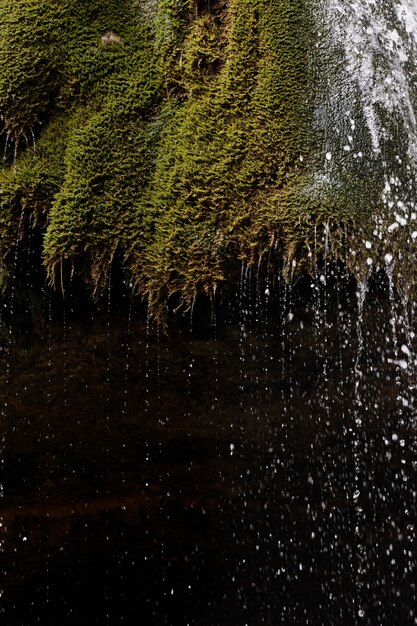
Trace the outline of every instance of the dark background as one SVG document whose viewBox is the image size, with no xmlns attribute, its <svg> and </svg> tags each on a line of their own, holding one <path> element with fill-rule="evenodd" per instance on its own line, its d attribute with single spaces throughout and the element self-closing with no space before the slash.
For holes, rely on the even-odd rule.
<svg viewBox="0 0 417 626">
<path fill-rule="evenodd" d="M 77 283 L 68 287 L 65 296 L 17 276 L 3 302 L 1 387 L 3 400 L 2 621 L 6 626 L 120 624 L 218 626 L 294 624 L 415 624 L 415 576 L 416 554 L 415 535 L 417 486 L 414 396 L 415 360 L 400 349 L 404 345 L 413 350 L 414 312 L 401 296 L 391 293 L 383 275 L 368 285 L 364 308 L 360 313 L 360 288 L 347 279 L 342 269 L 334 267 L 321 277 L 301 277 L 292 288 L 270 275 L 259 276 L 243 268 L 240 287 L 214 305 L 200 299 L 192 311 L 168 312 L 168 329 L 157 328 L 114 271 L 107 292 L 94 303 Z"/>
</svg>

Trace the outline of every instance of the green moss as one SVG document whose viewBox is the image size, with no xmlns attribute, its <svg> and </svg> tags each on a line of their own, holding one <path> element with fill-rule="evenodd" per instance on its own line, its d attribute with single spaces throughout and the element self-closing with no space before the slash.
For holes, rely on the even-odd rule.
<svg viewBox="0 0 417 626">
<path fill-rule="evenodd" d="M 29 228 L 44 228 L 55 196 L 62 186 L 65 172 L 63 160 L 66 148 L 66 143 L 70 130 L 71 118 L 62 114 L 52 118 L 44 132 L 34 146 L 24 152 L 12 167 L 4 167 L 0 172 L 0 277 L 2 284 L 8 273 L 8 265 L 13 262 L 14 254 L 14 248 L 23 237 Z"/>
<path fill-rule="evenodd" d="M 45 253 L 48 266 L 52 270 L 61 259 L 78 259 L 88 264 L 90 275 L 94 282 L 101 282 L 116 250 L 126 251 L 133 233 L 137 233 L 142 220 L 137 204 L 149 177 L 150 164 L 149 157 L 149 145 L 151 138 L 146 133 L 146 127 L 141 120 L 128 120 L 124 113 L 105 108 L 89 115 L 82 125 L 76 129 L 69 139 L 65 159 L 65 175 L 62 186 L 56 195 L 52 206 L 45 241 Z"/>
<path fill-rule="evenodd" d="M 316 143 L 311 119 L 315 85 L 307 64 L 313 41 L 308 0 L 213 0 L 210 12 L 207 4 L 193 0 L 102 0 L 85 1 L 0 0 L 0 105 L 6 157 L 0 179 L 2 210 L 0 229 L 2 258 L 12 257 L 13 246 L 28 226 L 36 223 L 44 239 L 44 260 L 50 275 L 67 259 L 96 287 L 102 285 L 115 253 L 122 258 L 137 289 L 155 305 L 169 294 L 179 292 L 188 303 L 201 291 L 210 292 L 230 278 L 237 261 L 258 262 L 269 251 L 282 261 L 311 264 L 311 247 L 318 230 L 330 227 L 340 242 L 346 227 L 361 217 L 354 200 L 348 204 L 337 190 L 323 194 L 312 181 Z"/>
<path fill-rule="evenodd" d="M 121 215 L 129 215 L 126 222 L 130 229 L 132 222 L 128 211 L 145 183 L 141 171 L 149 169 L 149 162 L 139 166 L 145 149 L 142 140 L 144 123 L 142 119 L 150 114 L 158 100 L 161 82 L 155 69 L 152 25 L 144 22 L 144 15 L 134 2 L 89 2 L 49 3 L 22 1 L 16 3 L 0 2 L 0 17 L 8 15 L 1 23 L 0 56 L 6 69 L 0 75 L 0 104 L 3 115 L 3 134 L 6 160 L 0 182 L 3 210 L 0 225 L 3 258 L 13 247 L 14 242 L 23 235 L 30 214 L 45 219 L 36 222 L 41 226 L 47 225 L 44 250 L 50 268 L 61 258 L 83 254 L 95 267 L 99 256 L 109 259 L 122 230 Z M 32 145 L 40 133 L 36 148 Z M 23 210 L 25 215 L 23 222 L 20 217 Z"/>
<path fill-rule="evenodd" d="M 311 150 L 309 108 L 304 96 L 309 90 L 305 59 L 309 33 L 303 2 L 282 2 L 278 8 L 265 1 L 236 0 L 230 4 L 227 14 L 227 41 L 214 16 L 203 15 L 191 25 L 184 49 L 182 85 L 188 98 L 178 100 L 173 107 L 173 116 L 164 128 L 155 172 L 146 201 L 155 214 L 155 232 L 149 246 L 133 258 L 133 274 L 144 292 L 151 292 L 157 301 L 159 291 L 180 291 L 188 301 L 200 290 L 210 291 L 227 278 L 228 269 L 233 261 L 243 258 L 253 261 L 260 257 L 278 231 L 283 232 L 284 220 L 298 225 L 301 207 L 294 207 L 294 214 L 290 217 L 283 198 L 289 189 L 301 184 L 303 175 L 299 157 L 302 152 L 307 162 Z"/>
<path fill-rule="evenodd" d="M 113 28 L 124 32 L 126 23 L 126 14 L 129 10 L 129 3 L 125 1 L 85 2 L 74 0 L 65 3 L 55 0 L 44 2 L 37 0 L 1 0 L 0 5 L 0 106 L 2 113 L 3 132 L 16 146 L 23 138 L 27 144 L 36 126 L 44 122 L 52 110 L 68 104 L 68 98 L 87 83 L 98 83 L 108 71 L 109 63 L 103 63 L 104 52 L 97 43 L 106 30 Z"/>
<path fill-rule="evenodd" d="M 3 1 L 0 6 L 1 15 L 0 28 L 0 106 L 2 113 L 3 131 L 12 142 L 17 142 L 23 137 L 28 143 L 30 130 L 39 123 L 48 110 L 56 88 L 56 68 L 53 61 L 53 52 L 56 45 L 56 34 L 60 18 L 60 13 L 57 4 L 52 11 L 53 19 L 50 19 L 48 4 L 30 1 L 16 3 Z M 47 25 L 47 34 L 43 29 L 43 25 Z M 31 51 L 28 55 L 26 48 Z"/>
<path fill-rule="evenodd" d="M 137 27 L 131 33 L 131 38 L 104 51 L 112 71 L 107 68 L 107 75 L 91 87 L 88 104 L 82 104 L 76 111 L 77 122 L 68 138 L 64 162 L 65 174 L 63 183 L 51 206 L 48 226 L 45 238 L 45 259 L 50 272 L 63 259 L 78 259 L 87 265 L 83 271 L 97 284 L 101 282 L 116 250 L 126 253 L 134 233 L 137 238 L 143 220 L 138 204 L 148 181 L 154 158 L 157 125 L 150 115 L 159 98 L 160 82 L 155 63 L 153 42 L 149 28 Z"/>
</svg>

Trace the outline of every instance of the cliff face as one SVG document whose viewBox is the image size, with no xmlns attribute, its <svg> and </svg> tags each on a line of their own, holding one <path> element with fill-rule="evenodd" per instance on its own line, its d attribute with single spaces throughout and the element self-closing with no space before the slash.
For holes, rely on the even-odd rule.
<svg viewBox="0 0 417 626">
<path fill-rule="evenodd" d="M 0 97 L 2 149 L 0 239 L 3 278 L 14 260 L 17 243 L 34 227 L 42 234 L 43 261 L 50 276 L 65 281 L 71 266 L 99 289 L 115 256 L 121 259 L 131 283 L 154 304 L 178 291 L 187 302 L 200 292 L 210 293 L 232 278 L 238 262 L 278 262 L 287 272 L 314 266 L 322 257 L 343 257 L 352 240 L 372 238 L 372 216 L 380 195 L 370 170 L 355 162 L 335 183 L 325 184 L 330 151 L 325 147 L 329 133 L 316 111 L 329 111 L 327 86 L 323 84 L 326 50 L 320 49 L 322 34 L 317 11 L 309 0 L 160 0 L 52 1 L 32 0 L 0 1 Z M 347 261 L 359 276 L 366 270 L 366 253 Z"/>
</svg>

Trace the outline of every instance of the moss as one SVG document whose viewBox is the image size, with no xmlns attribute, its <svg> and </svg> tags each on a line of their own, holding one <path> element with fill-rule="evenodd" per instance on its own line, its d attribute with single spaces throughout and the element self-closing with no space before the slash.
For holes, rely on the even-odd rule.
<svg viewBox="0 0 417 626">
<path fill-rule="evenodd" d="M 55 0 L 46 3 L 38 0 L 1 0 L 0 5 L 0 63 L 2 69 L 0 73 L 0 108 L 2 112 L 3 133 L 16 145 L 23 139 L 28 143 L 36 126 L 42 123 L 57 106 L 67 106 L 69 97 L 85 83 L 100 81 L 103 77 L 103 52 L 97 44 L 97 38 L 111 26 L 123 32 L 126 22 L 125 14 L 129 9 L 129 3 L 125 1 L 85 2 L 74 0 L 65 3 Z"/>
<path fill-rule="evenodd" d="M 148 28 L 138 27 L 131 31 L 131 38 L 118 43 L 115 50 L 105 50 L 112 71 L 107 68 L 107 75 L 92 86 L 89 99 L 81 98 L 82 103 L 75 113 L 77 122 L 68 138 L 64 162 L 65 175 L 62 185 L 51 206 L 47 231 L 45 237 L 45 259 L 50 272 L 63 259 L 78 259 L 87 264 L 85 273 L 97 285 L 101 282 L 116 250 L 126 251 L 131 246 L 132 231 L 138 236 L 142 219 L 138 203 L 150 176 L 157 124 L 150 115 L 159 98 L 160 82 L 155 63 L 152 41 Z"/>
<path fill-rule="evenodd" d="M 0 89 L 1 129 L 6 157 L 0 179 L 2 210 L 0 229 L 2 259 L 13 258 L 13 245 L 30 225 L 36 224 L 44 239 L 44 262 L 52 278 L 63 262 L 70 261 L 96 289 L 102 285 L 115 253 L 122 258 L 134 284 L 155 306 L 168 295 L 179 292 L 188 303 L 200 292 L 210 293 L 232 278 L 234 266 L 242 260 L 256 264 L 267 254 L 281 263 L 311 266 L 320 253 L 321 233 L 331 231 L 334 256 L 346 243 L 346 232 L 369 227 L 369 210 L 363 210 L 361 172 L 346 171 L 351 197 L 347 198 L 344 189 L 320 187 L 314 177 L 318 140 L 313 130 L 312 114 L 316 83 L 308 61 L 314 42 L 308 0 L 219 0 L 208 3 L 191 0 L 101 0 L 85 1 L 0 0 Z M 376 199 L 370 188 L 367 207 Z"/>
<path fill-rule="evenodd" d="M 35 222 L 45 228 L 45 254 L 50 268 L 63 257 L 86 254 L 95 267 L 99 254 L 108 260 L 123 227 L 119 222 L 122 213 L 129 215 L 128 201 L 132 204 L 145 181 L 137 176 L 144 148 L 141 142 L 144 124 L 142 119 L 150 114 L 159 97 L 160 81 L 155 69 L 152 26 L 144 23 L 143 14 L 134 2 L 91 2 L 46 3 L 23 0 L 12 5 L 7 2 L 0 3 L 0 15 L 10 15 L 1 24 L 2 31 L 0 54 L 6 68 L 0 79 L 0 101 L 3 114 L 3 134 L 6 160 L 0 182 L 3 209 L 1 227 L 3 258 L 9 253 L 17 239 L 22 236 L 31 214 L 37 218 L 42 214 L 44 218 Z M 46 73 L 44 64 L 37 62 L 38 53 L 51 70 Z M 81 215 L 91 215 L 80 228 Z M 89 253 L 94 246 L 94 263 Z M 148 162 L 141 170 L 150 168 Z M 24 220 L 19 219 L 24 210 Z"/>
<path fill-rule="evenodd" d="M 62 186 L 65 172 L 63 161 L 72 119 L 62 113 L 52 118 L 44 132 L 34 146 L 24 152 L 12 167 L 4 167 L 0 172 L 0 261 L 1 265 L 0 278 L 4 284 L 10 264 L 14 262 L 14 248 L 25 235 L 28 229 L 37 228 L 44 228 L 55 196 Z"/>
<path fill-rule="evenodd" d="M 282 231 L 285 214 L 283 198 L 289 189 L 301 184 L 303 173 L 299 159 L 301 150 L 307 158 L 312 146 L 309 136 L 309 104 L 304 100 L 309 88 L 305 60 L 309 34 L 302 2 L 282 2 L 278 8 L 265 1 L 235 0 L 228 8 L 225 21 L 228 25 L 226 42 L 216 23 L 216 16 L 202 15 L 191 25 L 184 50 L 182 85 L 188 96 L 172 104 L 173 116 L 164 129 L 154 175 L 146 201 L 155 213 L 155 233 L 149 246 L 133 258 L 134 275 L 143 291 L 152 293 L 156 301 L 160 292 L 180 291 L 188 301 L 200 290 L 210 291 L 227 278 L 228 269 L 235 259 L 245 258 L 253 262 L 267 248 L 277 231 Z M 299 209 L 295 206 L 291 222 L 298 225 Z"/>
<path fill-rule="evenodd" d="M 108 107 L 89 115 L 81 126 L 76 129 L 69 139 L 65 159 L 65 174 L 62 186 L 56 195 L 51 209 L 48 227 L 45 238 L 45 253 L 48 266 L 52 271 L 62 258 L 69 259 L 77 258 L 88 265 L 90 276 L 94 283 L 99 283 L 103 280 L 113 256 L 118 249 L 124 250 L 129 246 L 133 231 L 136 235 L 142 220 L 137 204 L 149 177 L 150 166 L 148 145 L 152 137 L 146 135 L 146 127 L 141 120 L 127 120 L 125 114 Z"/>
</svg>

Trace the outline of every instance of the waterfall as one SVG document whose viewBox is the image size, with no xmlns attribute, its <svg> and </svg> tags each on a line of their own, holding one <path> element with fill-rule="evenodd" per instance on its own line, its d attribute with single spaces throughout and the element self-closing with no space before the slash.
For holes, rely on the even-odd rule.
<svg viewBox="0 0 417 626">
<path fill-rule="evenodd" d="M 341 135 L 344 151 L 357 153 L 366 148 L 366 137 L 355 136 L 356 127 L 355 110 L 362 115 L 366 132 L 371 140 L 372 153 L 378 155 L 385 160 L 391 156 L 384 150 L 387 140 L 394 139 L 399 126 L 403 126 L 407 139 L 404 146 L 398 145 L 399 154 L 393 155 L 395 159 L 415 165 L 417 157 L 417 125 L 415 111 L 417 93 L 415 84 L 417 51 L 417 6 L 408 0 L 393 2 L 377 0 L 364 0 L 345 3 L 338 0 L 330 0 L 326 3 L 326 18 L 330 32 L 330 47 L 342 51 L 344 58 L 337 68 L 344 76 L 345 89 L 343 94 L 331 90 L 330 95 L 332 101 L 344 98 L 346 133 Z M 371 154 L 362 152 L 364 158 L 372 158 Z"/>
<path fill-rule="evenodd" d="M 243 0 L 195 3 L 188 18 L 189 0 L 181 0 L 181 28 L 197 29 L 181 51 L 174 8 L 178 0 L 160 0 L 162 39 L 168 23 L 176 49 L 169 65 L 173 75 L 162 96 L 163 116 L 144 105 L 143 124 L 159 124 L 149 135 L 138 135 L 138 128 L 113 110 L 78 131 L 86 145 L 64 148 L 77 164 L 66 184 L 71 210 L 55 206 L 62 238 L 76 220 L 90 237 L 96 218 L 100 251 L 106 250 L 105 218 L 119 220 L 83 194 L 83 160 L 91 147 L 121 144 L 121 136 L 139 136 L 140 150 L 147 141 L 159 169 L 168 173 L 158 181 L 159 207 L 153 207 L 151 191 L 126 222 L 148 211 L 164 216 L 158 249 L 149 248 L 157 258 L 172 244 L 172 255 L 162 256 L 167 270 L 155 273 L 165 326 L 156 324 L 151 299 L 141 303 L 118 237 L 101 294 L 93 302 L 74 268 L 63 265 L 62 294 L 32 276 L 31 260 L 41 253 L 26 233 L 32 194 L 17 212 L 17 234 L 11 241 L 11 287 L 0 298 L 0 389 L 2 393 L 0 448 L 0 575 L 0 614 L 8 626 L 122 624 L 223 626 L 416 625 L 417 513 L 417 298 L 407 286 L 416 273 L 417 209 L 417 0 Z M 282 23 L 309 5 L 315 28 L 308 62 L 315 94 L 306 98 L 312 114 L 312 157 L 301 133 L 296 150 L 277 156 L 270 126 L 276 113 L 274 88 L 298 99 L 301 71 L 292 84 L 263 71 L 277 63 L 282 74 L 295 72 L 293 64 L 280 63 L 287 53 Z M 119 180 L 109 187 L 110 173 L 120 164 L 118 153 L 96 177 L 102 152 L 92 152 L 91 189 L 112 208 L 136 199 L 138 171 L 123 159 Z M 234 20 L 235 65 L 260 57 L 238 111 L 233 109 L 234 75 L 224 53 Z M 28 158 L 24 174 L 28 176 L 46 149 L 43 129 L 32 155 L 32 144 L 3 166 L 13 178 Z M 255 217 L 265 244 L 261 254 L 244 255 L 235 234 Z M 193 267 L 193 262 L 218 242 L 225 259 L 210 279 L 210 256 Z M 187 284 L 196 284 L 192 302 L 170 280 L 179 268 L 187 270 Z M 217 80 L 228 67 L 228 98 L 218 104 L 210 80 Z M 128 47 L 128 32 L 122 46 L 98 48 L 116 66 Z M 256 134 L 255 123 L 261 82 L 270 101 Z M 240 149 L 227 155 L 228 169 L 218 168 L 217 151 L 234 145 L 236 133 Z M 115 81 L 114 107 L 119 106 L 129 73 Z M 173 140 L 160 164 L 153 151 L 172 132 Z M 293 258 L 278 237 L 289 219 Z M 268 177 L 263 179 L 264 152 L 260 149 L 271 133 Z M 131 0 L 149 16 L 157 9 L 155 0 Z M 197 232 L 210 212 L 217 215 L 210 230 Z M 189 94 L 184 91 L 182 65 L 193 77 Z M 90 250 L 76 232 L 75 256 Z M 223 176 L 231 179 L 226 195 L 215 191 Z M 187 55 L 205 45 L 206 55 L 191 62 Z M 239 182 L 235 169 L 240 159 L 249 168 Z M 129 141 L 122 149 L 127 160 L 139 147 Z M 298 184 L 312 203 L 300 209 Z M 138 230 L 129 232 L 129 246 L 137 245 Z M 107 125 L 115 116 L 118 133 L 110 134 Z M 252 56 L 244 56 L 240 46 L 243 37 Z M 209 115 L 219 106 L 219 127 Z M 249 228 L 249 248 L 259 234 Z M 219 49 L 208 46 L 212 37 L 219 37 Z M 7 188 L 0 183 L 3 213 Z M 145 231 L 159 230 L 150 217 Z M 239 16 L 247 8 L 250 27 Z M 129 178 L 136 183 L 124 198 Z M 223 141 L 210 143 L 218 130 Z M 262 45 L 262 30 L 272 28 Z M 277 181 L 275 168 L 285 170 Z M 186 188 L 195 176 L 195 190 Z"/>
<path fill-rule="evenodd" d="M 392 260 L 391 240 L 400 236 L 411 244 L 417 236 L 416 217 L 417 117 L 417 5 L 411 0 L 357 0 L 350 2 L 339 0 L 327 0 L 320 9 L 314 9 L 317 32 L 317 53 L 312 61 L 318 66 L 319 83 L 316 107 L 316 125 L 323 139 L 315 183 L 333 190 L 340 184 L 346 197 L 354 193 L 353 210 L 368 203 L 368 210 L 373 213 L 372 219 L 374 230 L 371 234 L 381 245 L 381 256 L 388 255 L 388 263 Z M 371 267 L 374 260 L 371 253 L 365 257 Z M 368 241 L 369 250 L 373 245 Z"/>
</svg>

